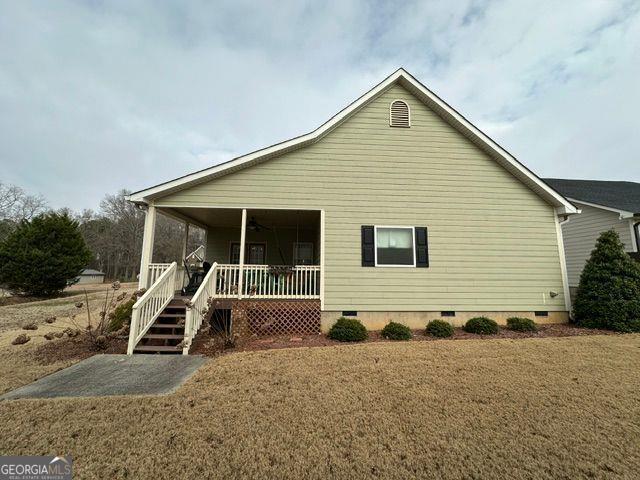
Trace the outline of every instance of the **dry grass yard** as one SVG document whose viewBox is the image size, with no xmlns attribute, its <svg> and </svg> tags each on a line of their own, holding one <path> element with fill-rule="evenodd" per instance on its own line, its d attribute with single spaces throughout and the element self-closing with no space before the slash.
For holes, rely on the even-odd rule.
<svg viewBox="0 0 640 480">
<path fill-rule="evenodd" d="M 67 289 L 65 297 L 0 306 L 0 394 L 31 382 L 41 377 L 77 362 L 82 356 L 74 358 L 73 351 L 69 356 L 63 355 L 58 358 L 41 358 L 39 347 L 51 342 L 62 342 L 58 339 L 49 341 L 43 337 L 48 333 L 61 332 L 67 328 L 84 328 L 87 324 L 87 313 L 84 307 L 79 309 L 74 305 L 78 302 L 85 302 L 84 286 L 75 286 Z M 103 305 L 106 290 L 110 284 L 86 285 L 93 322 L 97 321 L 99 312 Z M 25 333 L 32 339 L 24 345 L 12 345 L 11 342 L 19 335 Z M 131 293 L 136 290 L 137 284 L 123 284 L 119 292 Z M 37 324 L 38 330 L 22 330 L 22 325 L 33 322 Z M 52 324 L 46 323 L 45 318 L 54 316 L 57 318 Z"/>
<path fill-rule="evenodd" d="M 85 399 L 23 400 L 0 402 L 0 451 L 4 454 L 73 454 L 78 479 L 128 478 L 145 479 L 168 478 L 398 478 L 550 478 L 637 478 L 640 462 L 640 334 L 514 340 L 508 339 L 389 343 L 235 353 L 212 359 L 175 394 L 164 397 L 120 397 Z"/>
</svg>

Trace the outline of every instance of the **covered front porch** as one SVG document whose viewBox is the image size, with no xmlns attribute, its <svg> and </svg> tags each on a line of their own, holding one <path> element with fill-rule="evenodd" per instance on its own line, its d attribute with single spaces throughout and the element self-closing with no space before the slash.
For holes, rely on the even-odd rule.
<svg viewBox="0 0 640 480">
<path fill-rule="evenodd" d="M 319 329 L 319 314 L 323 292 L 323 274 L 324 213 L 320 210 L 237 208 L 200 208 L 147 205 L 139 286 L 146 291 L 134 305 L 130 334 L 129 353 L 133 353 L 142 338 L 155 336 L 148 333 L 156 321 L 162 322 L 166 316 L 182 321 L 175 302 L 182 301 L 185 305 L 183 338 L 183 353 L 187 353 L 191 342 L 204 321 L 208 321 L 213 309 L 222 302 L 251 301 L 251 312 L 256 310 L 256 302 L 291 301 L 311 302 L 317 305 Z M 153 262 L 156 218 L 161 213 L 185 223 L 185 234 L 182 258 L 170 263 Z M 193 225 L 205 231 L 205 242 L 192 252 L 188 252 L 189 232 Z M 277 311 L 265 304 L 262 311 Z"/>
</svg>

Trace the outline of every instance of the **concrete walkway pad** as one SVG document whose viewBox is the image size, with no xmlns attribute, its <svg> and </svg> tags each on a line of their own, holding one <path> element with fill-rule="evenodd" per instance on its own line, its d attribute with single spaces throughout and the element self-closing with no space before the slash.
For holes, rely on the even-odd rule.
<svg viewBox="0 0 640 480">
<path fill-rule="evenodd" d="M 33 383 L 7 393 L 0 397 L 0 399 L 71 397 L 88 397 L 93 396 L 165 394 L 173 392 L 201 366 L 207 359 L 201 356 L 167 355 L 96 355 L 67 368 L 42 378 Z"/>
</svg>

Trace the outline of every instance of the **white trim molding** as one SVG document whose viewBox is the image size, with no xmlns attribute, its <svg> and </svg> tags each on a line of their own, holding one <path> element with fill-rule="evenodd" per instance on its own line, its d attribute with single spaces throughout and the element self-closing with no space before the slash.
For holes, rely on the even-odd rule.
<svg viewBox="0 0 640 480">
<path fill-rule="evenodd" d="M 488 154 L 514 176 L 542 198 L 556 208 L 558 215 L 565 215 L 577 213 L 576 207 L 527 168 L 508 152 L 476 127 L 463 116 L 401 67 L 388 77 L 312 132 L 294 138 L 236 158 L 224 163 L 148 188 L 136 192 L 128 196 L 129 200 L 136 203 L 148 203 L 156 198 L 223 175 L 316 142 L 363 106 L 392 85 L 398 83 Z"/>
<path fill-rule="evenodd" d="M 325 240 L 326 236 L 325 227 L 325 211 L 320 209 L 320 295 L 321 311 L 324 311 L 325 301 Z"/>
<path fill-rule="evenodd" d="M 374 263 L 375 267 L 385 267 L 416 268 L 416 250 L 415 227 L 402 225 L 403 226 L 391 225 L 374 225 Z M 378 242 L 377 244 L 378 229 L 398 229 L 411 230 L 411 241 L 413 257 L 413 264 L 379 264 L 378 261 Z"/>
<path fill-rule="evenodd" d="M 612 212 L 619 213 L 621 219 L 629 218 L 633 218 L 636 214 L 632 212 L 611 207 L 593 203 L 585 201 L 567 197 L 572 203 L 576 203 Z"/>
</svg>

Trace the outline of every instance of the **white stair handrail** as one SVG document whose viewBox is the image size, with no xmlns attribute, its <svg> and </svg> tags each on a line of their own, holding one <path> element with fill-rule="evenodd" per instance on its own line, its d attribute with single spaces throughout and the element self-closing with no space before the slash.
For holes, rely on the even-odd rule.
<svg viewBox="0 0 640 480">
<path fill-rule="evenodd" d="M 132 308 L 132 313 L 127 354 L 131 355 L 139 341 L 146 333 L 174 297 L 175 291 L 175 276 L 177 268 L 177 263 L 173 262 L 158 278 L 136 302 Z"/>
<path fill-rule="evenodd" d="M 209 299 L 215 297 L 216 291 L 216 284 L 218 263 L 214 262 L 210 269 L 204 278 L 200 286 L 192 298 L 187 306 L 184 335 L 183 350 L 183 354 L 187 355 L 191 344 L 202 324 L 203 318 L 205 313 L 208 309 L 208 303 Z"/>
</svg>

